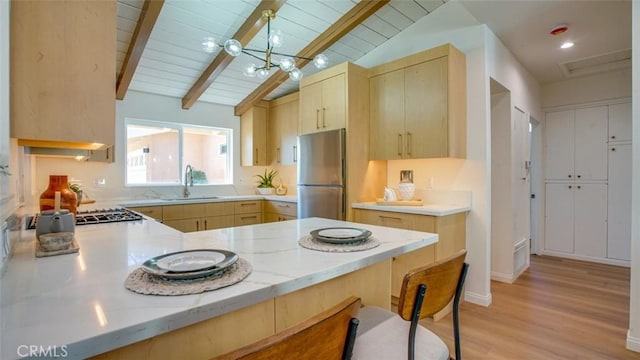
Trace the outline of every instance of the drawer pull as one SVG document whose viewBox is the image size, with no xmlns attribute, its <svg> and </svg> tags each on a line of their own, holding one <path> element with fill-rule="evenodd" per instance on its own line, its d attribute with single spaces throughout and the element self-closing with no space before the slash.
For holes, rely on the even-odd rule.
<svg viewBox="0 0 640 360">
<path fill-rule="evenodd" d="M 402 221 L 402 219 L 397 217 L 384 216 L 380 215 L 379 217 L 382 219 L 389 219 L 393 220 Z"/>
<path fill-rule="evenodd" d="M 287 205 L 280 204 L 276 205 L 280 207 L 289 208 L 290 207 L 287 203 Z"/>
<path fill-rule="evenodd" d="M 241 217 L 242 220 L 249 219 L 255 219 L 258 217 L 254 215 L 255 216 L 247 216 Z"/>
<path fill-rule="evenodd" d="M 239 205 L 244 206 L 254 206 L 256 205 L 255 201 L 254 203 L 242 203 Z"/>
</svg>

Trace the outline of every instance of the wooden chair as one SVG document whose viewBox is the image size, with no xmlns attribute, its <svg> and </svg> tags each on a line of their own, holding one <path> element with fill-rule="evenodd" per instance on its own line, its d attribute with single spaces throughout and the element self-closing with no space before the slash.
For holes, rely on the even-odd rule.
<svg viewBox="0 0 640 360">
<path fill-rule="evenodd" d="M 461 250 L 450 258 L 412 270 L 405 275 L 400 293 L 397 314 L 387 310 L 371 306 L 363 307 L 358 316 L 360 322 L 352 359 L 372 360 L 377 359 L 401 359 L 406 353 L 409 360 L 420 359 L 449 359 L 449 350 L 446 344 L 435 334 L 418 324 L 419 319 L 431 316 L 445 308 L 453 297 L 453 321 L 456 359 L 461 360 L 458 307 L 468 266 L 465 262 L 466 250 Z"/>
<path fill-rule="evenodd" d="M 283 331 L 231 352 L 214 358 L 216 360 L 229 360 L 233 359 L 254 360 L 280 360 L 285 359 L 308 360 L 325 359 L 330 360 L 351 359 L 358 322 L 356 317 L 361 306 L 361 299 L 352 296 L 335 306 L 301 323 Z"/>
</svg>

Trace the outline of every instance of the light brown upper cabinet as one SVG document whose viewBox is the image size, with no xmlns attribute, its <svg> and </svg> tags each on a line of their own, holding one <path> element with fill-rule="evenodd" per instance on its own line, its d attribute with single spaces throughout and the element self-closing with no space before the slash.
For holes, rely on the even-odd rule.
<svg viewBox="0 0 640 360">
<path fill-rule="evenodd" d="M 10 85 L 11 91 L 11 137 L 18 138 L 21 146 L 62 146 L 96 150 L 105 148 L 115 143 L 116 17 L 116 1 L 13 1 L 11 5 Z"/>
<path fill-rule="evenodd" d="M 257 165 L 264 166 L 268 165 L 267 160 L 267 132 L 268 110 L 268 103 L 261 102 L 251 108 L 241 115 L 241 122 L 240 127 L 241 137 L 241 166 L 252 166 Z"/>
<path fill-rule="evenodd" d="M 387 160 L 417 158 L 466 157 L 466 62 L 464 54 L 450 45 L 444 45 L 372 68 L 369 73 L 370 89 L 370 160 Z"/>
<path fill-rule="evenodd" d="M 321 75 L 302 79 L 300 85 L 300 133 L 304 134 L 329 130 L 342 128 L 346 128 L 346 111 L 347 105 L 346 88 L 347 87 L 345 72 L 337 73 L 333 70 L 341 71 L 342 67 L 335 67 L 314 75 Z"/>
<path fill-rule="evenodd" d="M 291 165 L 297 163 L 297 141 L 299 108 L 299 93 L 296 92 L 271 101 L 269 105 L 269 115 L 268 142 L 270 163 L 273 165 Z"/>
</svg>

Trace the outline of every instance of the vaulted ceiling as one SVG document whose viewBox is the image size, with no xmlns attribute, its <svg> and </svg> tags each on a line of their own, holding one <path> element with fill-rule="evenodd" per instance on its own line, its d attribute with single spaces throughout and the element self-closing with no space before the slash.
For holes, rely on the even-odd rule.
<svg viewBox="0 0 640 360">
<path fill-rule="evenodd" d="M 331 66 L 346 61 L 355 61 L 443 4 L 443 0 L 393 0 L 389 1 L 325 0 L 320 1 L 300 0 L 212 0 L 204 1 L 164 0 L 117 0 L 117 52 L 118 98 L 124 98 L 127 89 L 183 98 L 183 108 L 190 108 L 196 100 L 235 106 L 237 115 L 254 102 L 263 99 L 273 99 L 297 90 L 298 83 L 288 79 L 287 74 L 275 68 L 267 80 L 243 76 L 243 69 L 248 64 L 260 61 L 243 54 L 234 58 L 219 50 L 211 54 L 203 51 L 201 45 L 203 37 L 212 36 L 222 41 L 232 38 L 239 39 L 244 47 L 266 50 L 267 36 L 266 22 L 260 20 L 261 8 L 276 9 L 276 16 L 270 27 L 283 31 L 285 43 L 277 50 L 282 53 L 312 57 L 320 51 L 328 57 Z M 310 64 L 301 68 L 306 77 L 318 70 Z"/>
<path fill-rule="evenodd" d="M 346 61 L 355 61 L 438 8 L 449 0 L 117 0 L 117 46 L 118 98 L 124 98 L 128 89 L 182 98 L 183 108 L 188 109 L 198 100 L 234 106 L 236 114 L 240 114 L 254 103 L 262 99 L 270 100 L 297 90 L 299 83 L 288 80 L 287 73 L 274 69 L 267 80 L 245 77 L 242 72 L 248 63 L 257 63 L 256 59 L 244 54 L 234 58 L 219 50 L 210 54 L 202 50 L 201 44 L 203 37 L 212 36 L 222 41 L 232 38 L 240 40 L 243 46 L 258 49 L 266 49 L 267 31 L 264 20 L 260 16 L 262 8 L 276 9 L 276 16 L 270 26 L 283 31 L 285 42 L 278 50 L 283 53 L 312 57 L 320 51 L 327 55 L 331 66 Z M 459 0 L 465 9 L 481 24 L 487 24 L 523 65 L 542 84 L 593 73 L 629 69 L 631 65 L 631 0 L 594 0 L 586 1 L 564 0 Z M 549 31 L 557 24 L 567 24 L 569 30 L 559 36 L 550 36 Z M 569 40 L 575 42 L 575 46 L 567 51 L 558 49 L 560 43 Z M 318 70 L 310 64 L 301 68 L 306 77 Z"/>
</svg>

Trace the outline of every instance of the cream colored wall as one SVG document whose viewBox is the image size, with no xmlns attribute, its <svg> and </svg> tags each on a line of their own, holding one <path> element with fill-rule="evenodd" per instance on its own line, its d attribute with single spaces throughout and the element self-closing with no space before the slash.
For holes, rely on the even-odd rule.
<svg viewBox="0 0 640 360">
<path fill-rule="evenodd" d="M 632 9 L 632 31 L 633 35 L 632 54 L 633 73 L 632 86 L 633 146 L 632 154 L 633 160 L 632 203 L 631 278 L 629 331 L 627 337 L 627 348 L 640 352 L 640 73 L 640 36 L 636 36 L 640 33 L 640 2 L 633 0 Z"/>
</svg>

